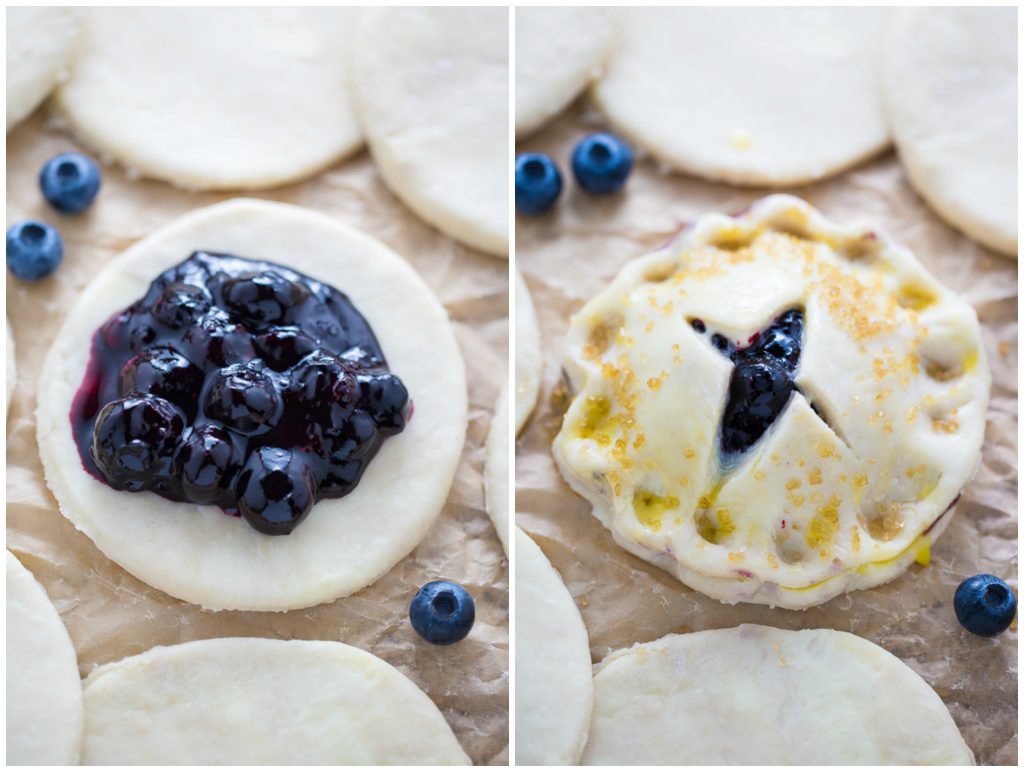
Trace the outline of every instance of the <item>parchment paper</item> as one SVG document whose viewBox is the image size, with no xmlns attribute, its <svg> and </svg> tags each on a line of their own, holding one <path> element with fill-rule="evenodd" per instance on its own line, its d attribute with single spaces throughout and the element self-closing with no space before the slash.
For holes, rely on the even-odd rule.
<svg viewBox="0 0 1024 772">
<path fill-rule="evenodd" d="M 435 291 L 451 314 L 467 368 L 470 420 L 466 445 L 450 496 L 440 518 L 419 547 L 380 580 L 356 595 L 317 607 L 285 613 L 207 612 L 147 586 L 110 561 L 63 517 L 45 485 L 35 439 L 35 380 L 48 346 L 62 322 L 64 311 L 102 265 L 146 234 L 188 211 L 232 196 L 188 193 L 156 181 L 134 180 L 116 167 L 104 165 L 100 197 L 87 213 L 74 217 L 59 216 L 43 202 L 35 179 L 42 164 L 56 153 L 76 149 L 66 134 L 47 126 L 40 112 L 7 136 L 7 223 L 31 216 L 57 225 L 65 240 L 65 260 L 55 275 L 35 285 L 7 278 L 7 311 L 16 339 L 18 377 L 7 428 L 7 544 L 44 585 L 74 640 L 83 677 L 100 665 L 162 645 L 226 636 L 340 640 L 374 653 L 398 668 L 433 698 L 474 763 L 508 763 L 508 563 L 484 509 L 482 474 L 485 457 L 483 447 L 498 391 L 508 369 L 508 262 L 466 250 L 421 222 L 387 191 L 366 152 L 306 182 L 251 195 L 317 209 L 372 234 L 406 257 Z M 478 616 L 468 639 L 449 647 L 432 646 L 419 638 L 408 623 L 407 608 L 418 586 L 441 577 L 462 583 L 474 596 Z"/>
<path fill-rule="evenodd" d="M 592 659 L 596 663 L 612 651 L 671 633 L 730 627 L 747 622 L 793 629 L 825 627 L 852 632 L 887 648 L 918 672 L 943 698 L 980 764 L 1015 764 L 1017 760 L 1017 627 L 991 640 L 969 634 L 958 625 L 952 606 L 953 591 L 963 578 L 981 572 L 992 572 L 1017 589 L 1017 263 L 986 251 L 942 223 L 913 192 L 892 152 L 830 181 L 786 191 L 802 196 L 835 221 L 868 220 L 908 246 L 941 281 L 965 295 L 978 311 L 994 382 L 982 463 L 949 528 L 933 548 L 930 568 L 915 565 L 897 580 L 872 590 L 854 592 L 803 613 L 748 604 L 726 605 L 690 590 L 666 573 L 623 551 L 590 512 L 590 505 L 564 485 L 549 450 L 568 400 L 560 381 L 563 342 L 570 314 L 607 285 L 624 263 L 666 243 L 682 224 L 707 211 L 733 212 L 771 191 L 730 187 L 662 171 L 651 160 L 639 160 L 623 194 L 602 198 L 584 195 L 571 178 L 569 159 L 573 145 L 586 133 L 604 127 L 597 116 L 580 103 L 553 125 L 516 147 L 552 154 L 565 176 L 562 197 L 553 211 L 539 218 L 517 218 L 517 256 L 538 313 L 544 357 L 543 383 L 538 407 L 517 443 L 517 523 L 534 537 L 560 573 L 580 607 L 590 638 Z"/>
</svg>

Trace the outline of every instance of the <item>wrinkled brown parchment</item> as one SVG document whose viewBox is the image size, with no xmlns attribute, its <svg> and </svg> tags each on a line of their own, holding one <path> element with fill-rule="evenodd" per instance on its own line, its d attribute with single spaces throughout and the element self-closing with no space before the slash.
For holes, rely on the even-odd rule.
<svg viewBox="0 0 1024 772">
<path fill-rule="evenodd" d="M 436 702 L 474 763 L 508 763 L 508 562 L 484 509 L 483 483 L 484 445 L 493 406 L 508 368 L 508 262 L 469 251 L 423 223 L 388 192 L 366 152 L 303 183 L 247 195 L 301 205 L 332 215 L 382 240 L 409 260 L 439 296 L 452 317 L 467 368 L 469 388 L 469 430 L 462 460 L 445 509 L 420 546 L 375 584 L 353 596 L 308 609 L 284 613 L 210 612 L 177 600 L 137 580 L 111 561 L 60 515 L 55 501 L 45 485 L 35 439 L 35 381 L 45 353 L 63 319 L 64 311 L 101 266 L 137 240 L 188 211 L 232 196 L 228 194 L 187 193 L 157 181 L 134 180 L 114 166 L 103 165 L 103 186 L 96 203 L 85 215 L 60 217 L 43 202 L 35 178 L 43 163 L 56 153 L 76 149 L 68 135 L 46 124 L 42 110 L 7 136 L 7 223 L 33 216 L 58 226 L 65 240 L 65 261 L 54 276 L 35 285 L 7 279 L 7 311 L 17 343 L 17 387 L 7 421 L 7 545 L 44 585 L 73 637 L 83 677 L 97 666 L 162 645 L 223 636 L 340 640 L 374 653 L 402 671 Z M 420 640 L 408 622 L 407 607 L 418 586 L 437 578 L 459 581 L 476 599 L 477 621 L 468 639 L 451 647 L 435 647 Z"/>
<path fill-rule="evenodd" d="M 1017 760 L 1017 627 L 992 640 L 973 636 L 959 627 L 952 608 L 953 591 L 963 578 L 981 572 L 995 573 L 1017 588 L 1017 263 L 985 250 L 944 224 L 914 193 L 892 152 L 831 180 L 785 191 L 805 198 L 835 221 L 867 220 L 909 247 L 941 281 L 965 295 L 978 312 L 994 382 L 981 468 L 966 491 L 952 524 L 933 548 L 930 567 L 914 566 L 888 585 L 839 597 L 817 608 L 801 612 L 744 604 L 729 606 L 692 591 L 666 573 L 623 551 L 590 512 L 590 506 L 563 484 L 549 450 L 565 405 L 558 397 L 563 341 L 570 314 L 606 286 L 624 263 L 665 244 L 682 224 L 707 211 L 734 212 L 772 190 L 735 188 L 659 171 L 652 160 L 639 160 L 623 194 L 605 198 L 586 196 L 566 175 L 563 195 L 553 212 L 539 218 L 519 217 L 516 224 L 517 264 L 524 273 L 538 314 L 544 355 L 543 381 L 538 407 L 517 443 L 517 523 L 534 537 L 560 573 L 580 607 L 589 635 L 594 663 L 614 650 L 665 635 L 753 623 L 789 628 L 832 628 L 855 633 L 884 647 L 917 671 L 944 700 L 980 764 L 1015 764 Z M 552 126 L 518 145 L 516 149 L 550 153 L 567 175 L 572 146 L 586 133 L 603 126 L 598 117 L 579 104 Z"/>
</svg>

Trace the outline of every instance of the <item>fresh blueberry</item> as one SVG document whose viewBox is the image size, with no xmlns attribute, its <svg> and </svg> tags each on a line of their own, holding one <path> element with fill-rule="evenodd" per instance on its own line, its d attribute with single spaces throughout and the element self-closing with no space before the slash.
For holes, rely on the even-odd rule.
<svg viewBox="0 0 1024 772">
<path fill-rule="evenodd" d="M 515 202 L 517 211 L 532 215 L 539 214 L 550 208 L 561 193 L 562 187 L 561 175 L 553 160 L 545 154 L 528 152 L 516 155 L 515 164 Z"/>
<path fill-rule="evenodd" d="M 17 278 L 28 281 L 40 280 L 52 274 L 60 264 L 63 256 L 63 241 L 58 231 L 53 227 L 41 221 L 26 220 L 17 223 L 8 229 L 6 239 L 6 258 L 8 268 Z"/>
<path fill-rule="evenodd" d="M 44 198 L 58 211 L 67 214 L 75 214 L 87 209 L 93 202 L 100 188 L 101 178 L 99 167 L 94 160 L 80 153 L 65 153 L 50 159 L 43 167 L 39 176 L 39 182 Z"/>
<path fill-rule="evenodd" d="M 460 585 L 453 582 L 438 580 L 426 584 L 418 590 L 411 604 L 409 614 L 412 626 L 421 637 L 432 644 L 441 645 L 448 645 L 456 643 L 468 635 L 475 621 L 475 604 L 470 594 Z"/>
<path fill-rule="evenodd" d="M 269 535 L 287 535 L 306 517 L 316 501 L 317 487 L 312 473 L 300 454 L 294 451 L 268 447 L 259 447 L 248 459 L 239 478 L 239 511 L 248 523 L 259 532 Z"/>
<path fill-rule="evenodd" d="M 994 636 L 1006 630 L 1015 619 L 1017 602 L 1013 591 L 1004 581 L 990 574 L 979 574 L 964 580 L 955 591 L 954 600 L 954 609 L 959 622 L 965 629 L 974 634 L 987 637 Z"/>
<path fill-rule="evenodd" d="M 173 470 L 174 452 L 185 426 L 185 420 L 180 410 L 162 398 L 146 394 L 133 393 L 121 399 L 108 403 L 97 415 L 91 452 L 93 459 L 108 481 L 115 488 L 133 491 L 143 490 L 169 478 Z"/>
<path fill-rule="evenodd" d="M 586 137 L 577 144 L 572 155 L 572 169 L 577 182 L 583 189 L 592 194 L 610 194 L 619 191 L 625 183 L 631 171 L 633 163 L 633 151 L 627 143 L 612 135 L 605 133 L 595 133 Z"/>
</svg>

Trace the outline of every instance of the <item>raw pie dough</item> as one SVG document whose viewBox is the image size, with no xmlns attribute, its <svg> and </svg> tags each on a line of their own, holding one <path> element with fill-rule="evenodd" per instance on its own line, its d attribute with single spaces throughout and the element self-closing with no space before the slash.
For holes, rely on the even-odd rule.
<svg viewBox="0 0 1024 772">
<path fill-rule="evenodd" d="M 991 249 L 1016 257 L 1017 245 L 1017 12 L 1016 8 L 922 8 L 903 8 L 894 14 L 883 59 L 882 80 L 884 104 L 901 161 L 916 189 L 946 221 Z"/>
<path fill-rule="evenodd" d="M 137 577 L 172 596 L 212 609 L 285 610 L 311 606 L 356 592 L 384 574 L 419 543 L 444 505 L 463 446 L 467 419 L 466 385 L 462 359 L 445 309 L 409 264 L 381 243 L 329 217 L 291 205 L 236 199 L 192 212 L 135 244 L 98 273 L 70 311 L 48 354 L 39 381 L 38 442 L 48 484 L 66 516 L 109 557 Z M 108 317 L 142 296 L 155 277 L 199 249 L 276 261 L 332 285 L 348 295 L 373 328 L 392 370 L 405 382 L 415 406 L 415 415 L 401 434 L 387 440 L 352 494 L 319 502 L 306 519 L 290 536 L 265 536 L 215 507 L 173 502 L 151 493 L 118 492 L 84 472 L 68 419 L 71 401 L 85 373 L 92 334 Z"/>
<path fill-rule="evenodd" d="M 533 410 L 537 401 L 539 392 L 542 364 L 539 329 L 534 308 L 528 287 L 517 267 L 515 274 L 515 427 L 517 437 Z"/>
<path fill-rule="evenodd" d="M 66 629 L 43 588 L 28 570 L 8 550 L 6 575 L 7 591 L 6 662 L 7 672 L 7 764 L 12 765 L 73 765 L 78 763 L 82 739 L 83 717 L 82 689 L 74 647 Z"/>
<path fill-rule="evenodd" d="M 886 9 L 784 8 L 633 8 L 621 18 L 618 44 L 608 63 L 606 76 L 593 86 L 594 99 L 615 127 L 659 160 L 682 171 L 735 184 L 780 185 L 806 182 L 835 174 L 881 151 L 889 141 L 875 79 L 875 49 L 887 13 Z"/>
<path fill-rule="evenodd" d="M 853 634 L 826 629 L 791 631 L 756 625 L 669 636 L 612 653 L 598 667 L 594 679 L 595 697 L 594 714 L 583 764 L 596 765 L 973 765 L 974 759 L 941 699 L 918 674 L 889 652 Z"/>
<path fill-rule="evenodd" d="M 67 76 L 67 71 L 75 55 L 80 33 L 82 10 L 65 7 L 7 7 L 6 47 L 6 128 L 8 132 L 31 113 L 46 97 L 58 81 Z"/>
<path fill-rule="evenodd" d="M 309 177 L 359 148 L 362 138 L 350 104 L 347 60 L 354 10 L 315 8 L 93 8 L 86 9 L 81 53 L 71 80 L 56 91 L 56 101 L 76 132 L 87 144 L 123 163 L 128 169 L 188 188 L 210 190 L 266 188 Z"/>
<path fill-rule="evenodd" d="M 516 11 L 516 42 L 515 105 L 516 137 L 521 137 L 535 130 L 562 111 L 591 81 L 597 78 L 614 42 L 614 19 L 612 9 L 580 7 L 518 7 Z"/>
<path fill-rule="evenodd" d="M 341 643 L 324 641 L 285 641 L 255 638 L 220 638 L 156 648 L 95 670 L 85 682 L 86 726 L 82 763 L 90 765 L 267 765 L 387 765 L 402 764 L 469 765 L 469 761 L 439 710 L 425 693 L 395 668 L 370 653 Z"/>
<path fill-rule="evenodd" d="M 16 386 L 17 378 L 16 355 L 15 341 L 9 320 L 6 320 L 6 408 L 9 409 L 14 390 Z"/>
<path fill-rule="evenodd" d="M 741 216 L 712 214 L 702 217 L 664 250 L 629 262 L 612 283 L 574 316 L 567 339 L 566 371 L 576 394 L 552 449 L 563 476 L 625 549 L 673 573 L 688 586 L 728 603 L 743 601 L 800 609 L 819 604 L 845 591 L 878 585 L 900 575 L 914 560 L 927 564 L 930 546 L 947 526 L 961 493 L 977 466 L 984 433 L 990 378 L 973 307 L 933 278 L 909 251 L 862 225 L 834 225 L 800 199 L 779 195 L 760 200 Z M 803 344 L 795 383 L 798 388 L 765 435 L 726 470 L 719 462 L 719 431 L 733 364 L 709 344 L 713 330 L 743 344 L 786 309 L 805 308 Z M 692 318 L 706 322 L 707 335 L 699 335 L 690 325 Z"/>
<path fill-rule="evenodd" d="M 355 56 L 355 102 L 372 154 L 388 187 L 424 220 L 461 242 L 493 255 L 507 256 L 509 248 L 508 11 L 504 8 L 391 8 L 366 9 L 360 19 Z"/>
<path fill-rule="evenodd" d="M 539 547 L 520 529 L 516 528 L 515 554 L 516 594 L 516 762 L 523 765 L 572 765 L 577 763 L 586 741 L 593 700 L 593 688 L 587 631 L 572 596 Z"/>
<path fill-rule="evenodd" d="M 487 455 L 485 473 L 485 481 L 486 507 L 506 554 L 508 554 L 509 510 L 509 419 L 508 388 L 506 383 L 501 390 L 496 404 L 487 439 L 486 450 Z"/>
</svg>

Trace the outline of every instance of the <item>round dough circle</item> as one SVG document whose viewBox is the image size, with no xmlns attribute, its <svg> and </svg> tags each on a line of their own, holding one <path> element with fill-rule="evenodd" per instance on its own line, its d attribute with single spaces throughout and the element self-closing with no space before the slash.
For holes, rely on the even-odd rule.
<svg viewBox="0 0 1024 772">
<path fill-rule="evenodd" d="M 529 290 L 521 273 L 516 268 L 515 278 L 515 429 L 518 436 L 535 407 L 539 394 L 542 365 L 539 328 Z"/>
<path fill-rule="evenodd" d="M 347 58 L 353 10 L 317 8 L 93 8 L 85 14 L 81 51 L 71 80 L 58 89 L 54 99 L 84 142 L 124 164 L 128 169 L 191 189 L 210 190 L 261 189 L 309 177 L 359 148 L 363 141 L 349 99 Z"/>
<path fill-rule="evenodd" d="M 47 96 L 58 81 L 65 77 L 77 49 L 81 26 L 81 9 L 66 7 L 26 7 L 7 8 L 6 88 L 7 132 L 30 114 Z"/>
<path fill-rule="evenodd" d="M 17 381 L 16 350 L 15 341 L 9 320 L 6 320 L 6 408 L 9 409 Z"/>
<path fill-rule="evenodd" d="M 884 9 L 784 8 L 634 8 L 621 17 L 618 44 L 608 63 L 606 76 L 593 87 L 595 101 L 616 128 L 659 160 L 688 173 L 740 185 L 789 185 L 819 179 L 843 170 L 881 151 L 889 142 L 875 80 L 875 48 L 886 15 Z"/>
<path fill-rule="evenodd" d="M 7 671 L 7 763 L 13 765 L 74 765 L 78 763 L 83 732 L 83 701 L 76 654 L 68 633 L 44 589 L 28 570 L 8 550 L 6 576 L 7 592 L 6 663 Z"/>
<path fill-rule="evenodd" d="M 82 763 L 90 765 L 319 765 L 470 764 L 449 726 L 430 698 L 397 669 L 373 655 L 346 644 L 324 641 L 285 641 L 256 638 L 220 638 L 157 648 L 96 669 L 85 682 L 86 723 Z"/>
<path fill-rule="evenodd" d="M 367 9 L 360 18 L 355 56 L 354 100 L 373 156 L 388 187 L 419 216 L 448 235 L 472 247 L 497 256 L 509 255 L 508 12 L 506 8 L 390 8 Z"/>
<path fill-rule="evenodd" d="M 509 510 L 509 420 L 508 388 L 506 383 L 501 390 L 497 400 L 488 435 L 486 446 L 487 454 L 484 477 L 486 500 L 486 508 L 504 549 L 508 554 Z"/>
<path fill-rule="evenodd" d="M 381 243 L 329 217 L 290 205 L 237 199 L 192 212 L 140 241 L 100 271 L 71 309 L 46 358 L 39 382 L 38 441 L 48 484 L 66 516 L 109 557 L 141 580 L 175 597 L 213 609 L 284 610 L 312 606 L 358 591 L 384 574 L 419 543 L 443 507 L 463 448 L 467 420 L 466 387 L 463 362 L 445 309 L 409 264 Z M 266 536 L 214 507 L 169 501 L 149 492 L 131 493 L 115 490 L 84 472 L 68 419 L 72 399 L 86 371 L 92 334 L 111 315 L 141 297 L 155 277 L 199 249 L 279 262 L 344 291 L 372 326 L 392 370 L 405 381 L 416 411 L 402 433 L 386 441 L 354 491 L 343 498 L 321 501 L 290 536 Z"/>
<path fill-rule="evenodd" d="M 614 18 L 612 9 L 591 7 L 517 7 L 516 12 L 515 128 L 517 139 L 527 135 L 561 112 L 591 81 L 596 79 L 614 41 Z"/>
<path fill-rule="evenodd" d="M 973 765 L 973 756 L 940 698 L 918 674 L 891 653 L 853 634 L 826 629 L 791 631 L 756 625 L 669 636 L 610 654 L 598 667 L 594 678 L 595 698 L 594 713 L 583 763 L 589 765 L 918 765 L 924 764 Z"/>
<path fill-rule="evenodd" d="M 565 371 L 576 392 L 551 451 L 566 482 L 593 505 L 593 512 L 624 549 L 674 574 L 685 584 L 716 599 L 804 609 L 852 590 L 876 586 L 898 576 L 916 560 L 927 563 L 930 547 L 948 525 L 962 493 L 978 465 L 985 430 L 990 377 L 975 310 L 961 297 L 941 284 L 906 250 L 866 224 L 837 225 L 797 197 L 777 194 L 755 202 L 744 214 L 704 214 L 665 249 L 627 262 L 616 278 L 573 317 L 566 339 Z M 797 307 L 805 313 L 801 349 L 788 401 L 761 437 L 745 451 L 723 460 L 719 438 L 734 373 L 733 362 L 712 344 L 716 333 L 739 347 L 751 342 L 781 314 Z M 692 320 L 704 322 L 705 334 L 695 331 Z"/>
<path fill-rule="evenodd" d="M 1017 13 L 1015 8 L 902 8 L 894 14 L 882 60 L 882 92 L 885 109 L 901 161 L 914 187 L 939 215 L 970 237 L 1003 254 L 1017 257 Z"/>
<path fill-rule="evenodd" d="M 587 632 L 574 599 L 540 548 L 520 529 L 516 528 L 515 544 L 516 608 L 516 761 L 523 765 L 573 765 L 578 762 L 586 742 L 593 701 L 593 684 Z"/>
</svg>

